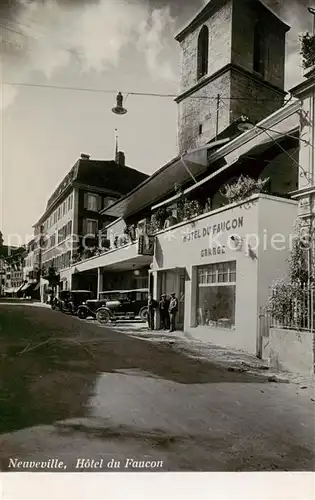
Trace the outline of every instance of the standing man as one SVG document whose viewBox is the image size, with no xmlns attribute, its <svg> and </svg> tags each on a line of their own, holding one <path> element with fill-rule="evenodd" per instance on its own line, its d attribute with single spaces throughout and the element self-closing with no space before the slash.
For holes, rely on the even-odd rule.
<svg viewBox="0 0 315 500">
<path fill-rule="evenodd" d="M 157 302 L 153 299 L 152 294 L 149 294 L 148 297 L 148 326 L 150 330 L 154 330 L 154 318 L 155 310 L 157 306 Z"/>
<path fill-rule="evenodd" d="M 169 323 L 169 305 L 170 301 L 168 300 L 167 299 L 165 294 L 161 294 L 161 299 L 159 303 L 160 316 L 161 324 L 161 329 L 166 330 L 170 328 Z"/>
<path fill-rule="evenodd" d="M 175 331 L 176 327 L 176 317 L 178 310 L 178 300 L 175 293 L 172 293 L 170 302 L 169 307 L 170 328 L 170 332 L 171 332 Z"/>
</svg>

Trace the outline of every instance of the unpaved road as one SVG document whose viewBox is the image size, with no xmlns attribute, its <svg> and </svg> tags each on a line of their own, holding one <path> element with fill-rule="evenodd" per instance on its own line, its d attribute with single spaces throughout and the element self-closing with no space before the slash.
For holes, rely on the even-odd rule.
<svg viewBox="0 0 315 500">
<path fill-rule="evenodd" d="M 307 393 L 294 384 L 270 383 L 266 377 L 245 373 L 230 372 L 225 368 L 204 360 L 192 359 L 168 346 L 158 345 L 124 335 L 109 328 L 102 328 L 49 309 L 16 305 L 0 305 L 0 470 L 16 470 L 101 471 L 112 470 L 115 464 L 115 471 L 155 470 L 162 471 L 227 471 L 314 470 L 314 403 Z M 35 467 L 30 461 L 42 461 L 43 465 Z"/>
</svg>

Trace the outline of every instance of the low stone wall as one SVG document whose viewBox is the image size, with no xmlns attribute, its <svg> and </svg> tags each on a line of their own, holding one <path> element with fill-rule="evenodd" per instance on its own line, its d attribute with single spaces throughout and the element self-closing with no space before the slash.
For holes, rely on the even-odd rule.
<svg viewBox="0 0 315 500">
<path fill-rule="evenodd" d="M 275 370 L 307 375 L 314 374 L 314 334 L 310 332 L 292 330 L 288 329 L 274 328 L 270 328 L 269 337 L 263 338 L 263 358 L 269 360 L 270 368 Z"/>
</svg>

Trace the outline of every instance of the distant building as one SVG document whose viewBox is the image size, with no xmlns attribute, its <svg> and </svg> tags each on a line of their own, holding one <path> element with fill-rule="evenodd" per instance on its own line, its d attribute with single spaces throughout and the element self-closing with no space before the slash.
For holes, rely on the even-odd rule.
<svg viewBox="0 0 315 500">
<path fill-rule="evenodd" d="M 38 243 L 34 237 L 26 246 L 26 250 L 24 255 L 23 272 L 23 276 L 24 284 L 19 291 L 19 295 L 22 297 L 36 299 L 38 300 L 40 297 L 40 286 L 39 282 L 40 276 L 40 268 L 38 263 L 36 260 L 36 250 Z"/>
<path fill-rule="evenodd" d="M 1 295 L 8 296 L 17 296 L 19 291 L 24 284 L 23 271 L 23 264 L 25 249 L 24 247 L 16 248 L 18 247 L 11 247 L 4 245 L 2 249 L 0 260 L 1 278 L 2 286 L 1 291 Z"/>
<path fill-rule="evenodd" d="M 148 176 L 125 165 L 124 154 L 120 151 L 117 155 L 117 162 L 111 161 L 91 160 L 88 155 L 83 154 L 57 188 L 49 199 L 44 213 L 34 226 L 35 241 L 39 244 L 34 246 L 34 264 L 44 270 L 52 266 L 60 273 L 60 289 L 70 289 L 72 285 L 72 278 L 71 263 L 76 260 L 77 256 L 89 248 L 94 246 L 100 230 L 113 219 L 99 214 L 105 208 L 135 187 Z"/>
</svg>

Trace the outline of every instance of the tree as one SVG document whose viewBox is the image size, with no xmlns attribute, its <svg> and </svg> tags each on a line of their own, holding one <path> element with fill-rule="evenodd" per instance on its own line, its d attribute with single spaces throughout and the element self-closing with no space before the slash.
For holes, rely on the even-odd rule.
<svg viewBox="0 0 315 500">
<path fill-rule="evenodd" d="M 306 34 L 300 37 L 301 45 L 301 50 L 300 54 L 302 55 L 303 61 L 303 68 L 306 69 L 311 68 L 314 64 L 315 66 L 315 35 L 312 35 L 307 32 Z"/>
</svg>

